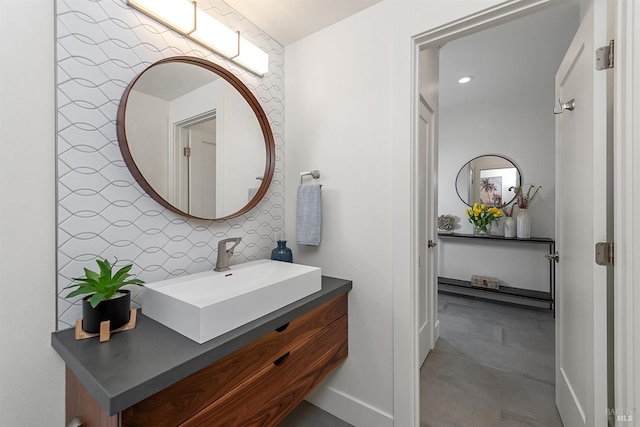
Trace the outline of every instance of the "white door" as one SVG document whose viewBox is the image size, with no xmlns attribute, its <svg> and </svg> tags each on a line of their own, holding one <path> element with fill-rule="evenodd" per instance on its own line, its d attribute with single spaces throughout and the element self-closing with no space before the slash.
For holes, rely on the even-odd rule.
<svg viewBox="0 0 640 427">
<path fill-rule="evenodd" d="M 190 140 L 191 154 L 189 158 L 189 213 L 195 216 L 205 218 L 211 218 L 216 217 L 216 159 L 215 126 L 213 130 L 201 127 L 205 124 L 201 124 L 190 129 Z M 206 126 L 211 127 L 209 123 L 214 121 L 209 121 Z"/>
<path fill-rule="evenodd" d="M 564 101 L 575 100 L 575 110 L 556 115 L 556 227 L 559 262 L 557 266 L 556 314 L 556 402 L 565 427 L 584 426 L 606 426 L 607 390 L 607 344 L 606 329 L 607 321 L 606 304 L 607 268 L 595 264 L 595 244 L 607 238 L 607 175 L 607 115 L 606 74 L 611 71 L 595 71 L 595 48 L 606 44 L 606 0 L 591 0 L 577 33 L 556 75 L 556 96 Z"/>
<path fill-rule="evenodd" d="M 417 226 L 419 250 L 418 291 L 418 327 L 419 335 L 418 340 L 419 354 L 418 365 L 421 366 L 435 342 L 434 329 L 436 304 L 435 300 L 436 296 L 435 283 L 437 273 L 435 260 L 436 252 L 434 245 L 437 239 L 436 223 L 427 222 L 427 218 L 437 218 L 437 183 L 434 179 L 437 175 L 437 165 L 434 129 L 434 112 L 425 101 L 421 99 L 418 134 L 418 177 L 418 228 Z"/>
</svg>

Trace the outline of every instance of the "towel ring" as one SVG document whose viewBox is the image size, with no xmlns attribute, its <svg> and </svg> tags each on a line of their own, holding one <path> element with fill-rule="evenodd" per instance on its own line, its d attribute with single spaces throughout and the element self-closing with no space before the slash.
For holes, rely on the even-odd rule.
<svg viewBox="0 0 640 427">
<path fill-rule="evenodd" d="M 311 170 L 313 171 L 301 172 L 300 175 L 300 185 L 304 184 L 303 183 L 303 177 L 306 176 L 310 176 L 314 179 L 316 179 L 320 178 L 320 171 L 318 170 Z"/>
</svg>

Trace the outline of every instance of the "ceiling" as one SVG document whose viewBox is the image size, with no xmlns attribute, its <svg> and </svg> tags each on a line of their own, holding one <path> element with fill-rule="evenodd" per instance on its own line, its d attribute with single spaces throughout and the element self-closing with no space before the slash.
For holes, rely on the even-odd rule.
<svg viewBox="0 0 640 427">
<path fill-rule="evenodd" d="M 228 4 L 282 45 L 286 46 L 311 34 L 346 18 L 383 0 L 224 0 Z"/>
<path fill-rule="evenodd" d="M 538 88 L 542 85 L 552 85 L 556 69 L 574 34 L 579 22 L 579 4 L 575 0 L 450 42 L 440 48 L 440 74 L 439 78 L 440 106 L 444 108 L 463 103 L 475 102 L 484 99 L 522 92 L 524 88 Z M 377 3 L 382 0 L 224 0 L 282 44 L 287 45 Z M 169 78 L 164 72 L 139 81 L 135 88 L 144 92 L 148 91 L 169 101 L 186 92 L 209 82 L 212 73 L 201 71 L 200 67 L 195 67 L 194 74 L 184 75 L 180 82 L 174 80 L 172 85 L 165 84 Z M 457 84 L 458 78 L 468 74 L 474 75 L 474 80 L 465 85 Z"/>
<path fill-rule="evenodd" d="M 440 107 L 444 108 L 456 105 L 539 90 L 543 87 L 553 87 L 557 69 L 578 27 L 580 10 L 577 1 L 562 4 L 486 30 L 449 42 L 440 49 L 440 73 L 439 77 Z M 457 82 L 460 77 L 470 74 L 475 78 L 469 83 L 462 85 Z M 514 107 L 521 101 L 514 99 Z"/>
<path fill-rule="evenodd" d="M 153 67 L 145 71 L 135 84 L 135 90 L 170 102 L 219 78 L 217 74 L 199 66 L 187 63 L 177 62 L 167 62 Z"/>
<path fill-rule="evenodd" d="M 579 21 L 579 1 L 573 0 L 542 11 L 447 43 L 440 51 L 440 81 L 441 107 L 519 92 L 524 88 L 535 88 L 553 83 L 556 69 L 577 28 Z M 224 0 L 231 6 L 284 46 L 288 45 L 378 3 L 383 0 Z M 476 77 L 467 85 L 457 84 L 458 77 L 469 73 Z"/>
</svg>

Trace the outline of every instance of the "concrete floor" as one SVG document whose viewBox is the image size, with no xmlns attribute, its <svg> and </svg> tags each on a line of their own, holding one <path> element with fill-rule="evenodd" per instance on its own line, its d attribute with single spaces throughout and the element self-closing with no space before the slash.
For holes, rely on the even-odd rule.
<svg viewBox="0 0 640 427">
<path fill-rule="evenodd" d="M 563 427 L 555 406 L 555 385 L 554 320 L 550 311 L 526 308 L 439 293 L 440 338 L 421 369 L 421 427 Z M 351 425 L 304 401 L 280 423 L 278 427 L 352 427 Z"/>
<path fill-rule="evenodd" d="M 550 311 L 525 308 L 439 293 L 440 338 L 421 369 L 421 427 L 494 427 L 505 426 L 562 427 L 555 403 L 555 387 L 554 320 Z"/>
</svg>

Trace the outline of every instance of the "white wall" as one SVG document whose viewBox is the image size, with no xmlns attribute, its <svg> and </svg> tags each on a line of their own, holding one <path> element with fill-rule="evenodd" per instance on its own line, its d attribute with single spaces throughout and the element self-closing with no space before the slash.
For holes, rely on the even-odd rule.
<svg viewBox="0 0 640 427">
<path fill-rule="evenodd" d="M 392 64 L 376 56 L 391 51 L 389 24 L 384 14 L 368 9 L 361 13 L 285 48 L 285 97 L 287 146 L 285 152 L 285 163 L 288 174 L 286 185 L 286 236 L 294 255 L 294 262 L 320 266 L 324 275 L 352 279 L 354 286 L 349 298 L 349 358 L 323 386 L 330 392 L 317 393 L 309 400 L 349 422 L 359 425 L 379 425 L 392 418 L 392 355 L 391 268 L 389 256 L 391 241 L 391 213 L 388 201 L 391 179 L 388 161 L 391 155 L 389 110 L 391 100 L 387 86 Z M 299 172 L 320 169 L 323 201 L 323 220 L 322 241 L 319 248 L 299 246 L 295 242 L 296 191 Z M 341 397 L 358 402 L 371 409 L 373 422 L 361 422 L 368 409 L 347 410 Z"/>
<path fill-rule="evenodd" d="M 55 154 L 53 52 L 53 3 L 49 0 L 1 0 L 0 6 L 0 142 L 2 149 L 0 158 L 0 343 L 0 426 L 64 426 L 64 364 L 50 345 L 50 333 L 56 328 L 55 297 Z M 25 32 L 25 27 L 38 29 Z"/>
<path fill-rule="evenodd" d="M 221 109 L 217 110 L 222 113 L 218 122 L 218 134 L 223 145 L 223 157 L 222 162 L 223 166 L 224 210 L 227 214 L 241 209 L 248 202 L 248 189 L 260 187 L 261 182 L 255 178 L 264 176 L 266 155 L 263 135 L 255 114 L 249 105 L 233 87 L 225 82 L 224 86 L 219 89 Z"/>
<path fill-rule="evenodd" d="M 129 149 L 139 169 L 145 178 L 161 197 L 168 200 L 168 180 L 167 176 L 168 148 L 168 126 L 157 126 L 159 120 L 168 116 L 169 112 L 169 102 L 142 92 L 133 90 L 129 95 L 127 102 L 128 111 L 140 113 L 127 115 L 126 130 Z M 132 115 L 136 120 L 131 120 Z"/>
<path fill-rule="evenodd" d="M 325 275 L 352 279 L 354 287 L 349 296 L 350 355 L 346 362 L 309 400 L 345 420 L 359 426 L 407 425 L 409 402 L 394 390 L 394 346 L 405 349 L 397 365 L 411 359 L 410 348 L 403 347 L 406 337 L 394 336 L 394 299 L 396 291 L 409 292 L 410 260 L 404 255 L 410 246 L 410 236 L 404 234 L 409 227 L 410 193 L 410 106 L 407 89 L 410 84 L 412 30 L 427 30 L 491 6 L 495 1 L 454 2 L 387 0 L 285 48 L 286 164 L 288 175 L 286 186 L 286 231 L 296 262 L 321 266 Z M 319 168 L 323 187 L 323 241 L 318 249 L 295 245 L 295 198 L 299 172 Z M 394 415 L 394 397 L 407 406 Z M 406 60 L 406 64 L 395 64 L 394 59 L 399 56 Z M 401 192 L 392 191 L 398 181 Z M 401 97 L 406 103 L 395 103 Z M 393 245 L 397 239 L 402 246 Z"/>
<path fill-rule="evenodd" d="M 543 186 L 529 209 L 532 222 L 532 236 L 554 238 L 555 198 L 555 132 L 554 117 L 551 113 L 554 99 L 554 87 L 552 83 L 533 92 L 527 92 L 441 109 L 440 115 L 439 190 L 439 214 L 449 214 L 458 216 L 460 228 L 455 232 L 472 233 L 472 226 L 467 220 L 464 210 L 469 207 L 459 199 L 454 186 L 458 171 L 469 160 L 482 154 L 499 154 L 510 159 L 520 168 L 525 189 L 531 184 Z M 533 245 L 500 245 L 489 243 L 470 243 L 440 239 L 439 252 L 439 276 L 469 280 L 472 274 L 477 274 L 500 278 L 511 286 L 544 291 L 549 291 L 548 261 L 542 257 L 548 247 Z M 493 232 L 503 234 L 503 220 Z M 522 100 L 515 109 L 512 101 L 517 98 Z"/>
<path fill-rule="evenodd" d="M 529 209 L 532 225 L 532 236 L 555 238 L 555 117 L 551 112 L 556 102 L 554 88 L 555 74 L 579 24 L 579 6 L 573 1 L 447 43 L 440 51 L 442 81 L 441 96 L 439 194 L 439 214 L 451 214 L 460 218 L 458 232 L 471 234 L 472 228 L 464 211 L 467 207 L 458 197 L 455 190 L 456 175 L 462 166 L 474 157 L 485 154 L 503 155 L 512 160 L 520 169 L 525 190 L 532 184 L 543 187 Z M 479 241 L 440 239 L 439 276 L 467 280 L 474 274 L 497 277 L 512 286 L 549 292 L 549 262 L 542 256 L 549 248 L 545 245 L 501 244 Z M 457 78 L 466 73 L 475 75 L 475 79 L 464 86 L 457 83 Z M 496 234 L 503 234 L 504 220 L 492 230 Z M 546 24 L 545 31 L 540 32 L 541 22 Z"/>
</svg>

